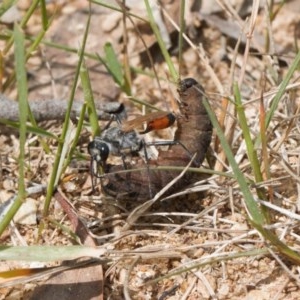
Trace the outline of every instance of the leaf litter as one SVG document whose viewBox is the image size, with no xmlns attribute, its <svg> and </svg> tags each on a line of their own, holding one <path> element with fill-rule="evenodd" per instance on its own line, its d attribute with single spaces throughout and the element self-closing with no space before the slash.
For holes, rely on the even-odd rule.
<svg viewBox="0 0 300 300">
<path fill-rule="evenodd" d="M 86 160 L 79 161 L 75 158 L 60 184 L 63 192 L 97 244 L 106 249 L 104 269 L 104 290 L 97 295 L 98 299 L 118 299 L 123 298 L 144 299 L 297 299 L 299 292 L 299 267 L 288 262 L 268 249 L 263 238 L 249 225 L 242 195 L 234 179 L 213 175 L 190 188 L 191 193 L 157 202 L 136 219 L 133 224 L 126 224 L 127 219 L 140 203 L 124 201 L 116 201 L 91 192 L 91 185 L 86 147 L 92 135 L 86 128 L 78 146 L 79 151 L 85 155 Z M 227 1 L 219 1 L 226 6 L 216 13 L 212 11 L 203 16 L 196 11 L 192 11 L 187 27 L 195 47 L 201 42 L 210 66 L 221 84 L 224 94 L 222 95 L 203 58 L 191 47 L 184 48 L 182 78 L 194 77 L 203 85 L 218 116 L 222 116 L 222 101 L 224 95 L 232 95 L 230 87 L 245 71 L 241 91 L 253 139 L 259 134 L 259 100 L 263 91 L 264 106 L 268 108 L 296 52 L 295 44 L 299 43 L 299 14 L 295 14 L 298 1 L 288 1 L 279 11 L 272 25 L 266 25 L 267 12 L 265 7 L 261 7 L 256 20 L 255 33 L 265 38 L 266 30 L 272 35 L 274 45 L 270 45 L 272 51 L 277 50 L 278 56 L 268 56 L 261 50 L 266 48 L 264 39 L 259 38 L 253 42 L 245 64 L 243 52 L 246 40 L 241 42 L 240 51 L 234 50 L 239 36 L 233 36 L 232 22 L 244 25 L 245 16 L 238 20 L 233 12 L 238 12 L 238 2 L 244 2 L 243 11 L 251 10 L 251 1 L 238 1 L 231 7 Z M 271 227 L 283 241 L 299 252 L 299 223 L 293 214 L 297 214 L 299 206 L 299 126 L 297 117 L 299 105 L 299 72 L 295 71 L 290 90 L 285 93 L 271 122 L 268 133 L 269 154 L 271 158 L 271 179 L 261 184 L 273 192 L 274 220 Z M 76 55 L 45 46 L 42 52 L 36 54 L 36 66 L 29 81 L 31 87 L 29 96 L 31 100 L 67 98 L 77 59 Z M 51 225 L 42 232 L 42 239 L 38 239 L 38 225 L 16 224 L 1 236 L 1 243 L 7 245 L 70 245 L 75 240 L 61 227 Z M 61 9 L 54 21 L 48 38 L 76 48 L 80 38 L 71 33 L 84 28 L 87 8 L 81 1 L 61 2 Z M 17 190 L 18 176 L 18 137 L 1 132 L 0 139 L 1 153 L 1 202 L 13 196 Z M 38 140 L 31 136 L 28 140 L 27 168 L 27 183 L 47 184 L 57 143 L 49 138 L 50 153 L 44 153 Z M 161 91 L 154 80 L 143 74 L 137 74 L 132 85 L 134 94 L 161 108 L 171 101 L 176 94 L 168 82 L 161 80 Z M 104 41 L 111 41 L 120 55 L 122 47 L 119 37 L 123 34 L 120 21 L 115 20 L 117 26 L 105 27 L 106 32 L 99 32 L 100 22 L 106 22 L 110 12 L 103 13 L 102 8 L 95 6 L 89 51 L 101 53 Z M 107 74 L 102 78 L 104 72 L 92 59 L 87 67 L 91 70 L 91 82 L 96 96 L 103 101 L 119 100 L 126 103 L 128 114 L 134 114 L 138 111 L 115 86 Z M 234 116 L 227 116 L 224 125 L 241 170 L 251 179 L 253 178 L 239 126 L 225 127 Z M 141 48 L 135 48 L 135 43 L 139 38 L 131 27 L 127 52 L 137 54 L 132 60 L 135 65 L 145 69 Z M 30 293 L 36 287 L 28 284 L 0 290 L 9 300 L 17 293 L 25 299 L 33 299 Z M 155 39 L 145 30 L 142 34 L 151 36 L 151 50 L 158 75 L 162 78 L 166 78 L 166 67 L 155 47 Z M 52 219 L 70 228 L 74 225 L 57 204 L 52 204 L 50 214 Z M 215 137 L 210 147 L 218 164 L 218 170 L 230 170 Z M 37 201 L 36 220 L 40 218 L 45 197 L 44 192 L 29 196 Z M 61 124 L 56 121 L 45 121 L 43 127 L 55 134 L 60 134 Z M 15 92 L 13 88 L 5 95 L 9 98 L 15 98 Z M 77 26 L 68 27 L 71 15 Z M 272 65 L 278 76 L 271 76 Z M 79 88 L 77 95 L 78 99 L 82 98 L 82 92 Z M 43 61 L 49 62 L 51 67 L 45 68 Z M 231 72 L 231 64 L 235 64 L 235 74 Z M 176 54 L 172 59 L 178 67 Z M 174 1 L 168 1 L 175 7 Z M 266 83 L 262 87 L 262 78 Z M 200 193 L 192 192 L 201 189 Z"/>
</svg>

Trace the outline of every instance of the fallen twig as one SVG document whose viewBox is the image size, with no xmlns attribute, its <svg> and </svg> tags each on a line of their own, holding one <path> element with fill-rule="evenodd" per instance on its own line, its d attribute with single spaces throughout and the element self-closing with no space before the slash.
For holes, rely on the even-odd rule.
<svg viewBox="0 0 300 300">
<path fill-rule="evenodd" d="M 29 104 L 34 117 L 37 122 L 51 120 L 63 120 L 65 116 L 68 104 L 67 100 L 57 99 L 45 99 L 39 100 L 30 101 Z M 0 94 L 0 119 L 3 119 L 11 121 L 19 121 L 19 111 L 18 102 L 7 98 L 4 94 Z M 103 103 L 95 102 L 96 106 L 98 118 L 102 120 L 109 120 L 111 116 L 108 112 L 112 112 L 118 110 L 121 104 L 118 102 L 111 102 Z M 80 113 L 84 102 L 81 100 L 74 100 L 71 113 L 71 118 L 76 118 Z"/>
</svg>

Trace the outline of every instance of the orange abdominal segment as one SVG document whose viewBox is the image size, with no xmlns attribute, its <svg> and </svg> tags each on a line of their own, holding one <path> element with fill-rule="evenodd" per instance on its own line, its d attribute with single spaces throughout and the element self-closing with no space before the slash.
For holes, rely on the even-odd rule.
<svg viewBox="0 0 300 300">
<path fill-rule="evenodd" d="M 167 128 L 174 124 L 174 123 L 176 119 L 174 114 L 173 113 L 169 113 L 162 117 L 154 119 L 147 123 L 147 126 L 145 130 L 139 133 L 144 134 L 154 130 L 158 130 Z"/>
</svg>

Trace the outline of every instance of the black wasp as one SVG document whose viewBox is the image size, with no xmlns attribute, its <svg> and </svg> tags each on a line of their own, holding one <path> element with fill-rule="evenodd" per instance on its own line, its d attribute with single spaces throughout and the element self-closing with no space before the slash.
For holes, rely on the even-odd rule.
<svg viewBox="0 0 300 300">
<path fill-rule="evenodd" d="M 146 163 L 148 158 L 146 147 L 152 145 L 161 146 L 177 144 L 180 142 L 174 141 L 158 141 L 147 143 L 144 140 L 140 135 L 147 133 L 153 130 L 157 130 L 167 128 L 174 124 L 176 118 L 174 114 L 169 112 L 158 111 L 142 116 L 140 116 L 132 120 L 128 120 L 123 121 L 124 117 L 120 117 L 122 112 L 123 114 L 125 109 L 123 104 L 121 104 L 120 109 L 116 112 L 112 112 L 112 117 L 99 136 L 96 136 L 88 145 L 88 151 L 91 156 L 91 175 L 97 177 L 103 177 L 98 175 L 99 167 L 101 167 L 104 173 L 107 172 L 107 166 L 106 162 L 110 154 L 111 155 L 118 156 L 122 158 L 124 169 L 127 169 L 125 159 L 128 154 L 132 155 L 136 155 L 140 153 L 145 156 Z M 146 129 L 142 131 L 137 132 L 136 129 L 142 127 L 140 126 L 146 123 Z M 118 126 L 110 126 L 113 121 L 116 121 Z"/>
</svg>

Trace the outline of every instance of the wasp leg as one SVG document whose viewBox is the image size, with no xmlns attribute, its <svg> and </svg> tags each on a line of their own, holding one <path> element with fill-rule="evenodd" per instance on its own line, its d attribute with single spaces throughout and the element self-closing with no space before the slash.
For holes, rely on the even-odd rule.
<svg viewBox="0 0 300 300">
<path fill-rule="evenodd" d="M 121 157 L 123 165 L 124 170 L 128 170 L 126 162 L 125 158 L 126 160 L 126 156 L 123 152 L 121 156 Z"/>
<path fill-rule="evenodd" d="M 92 184 L 92 188 L 93 194 L 95 191 L 95 187 L 97 184 L 97 178 L 99 178 L 101 187 L 103 188 L 103 183 L 102 181 L 108 168 L 106 161 L 100 161 L 102 162 L 96 161 L 98 160 L 93 157 L 91 157 L 90 167 L 90 171 Z M 99 168 L 101 168 L 101 172 L 99 174 Z"/>
<path fill-rule="evenodd" d="M 187 153 L 190 157 L 192 160 L 193 155 L 191 153 L 186 147 L 184 144 L 177 140 L 170 140 L 168 141 L 158 141 L 148 142 L 147 141 L 146 146 L 167 146 L 180 145 Z"/>
<path fill-rule="evenodd" d="M 90 172 L 91 176 L 92 188 L 92 192 L 95 193 L 95 189 L 94 174 L 94 164 L 95 160 L 91 157 L 90 164 Z"/>
<path fill-rule="evenodd" d="M 117 111 L 111 111 L 107 112 L 111 115 L 111 117 L 109 121 L 105 126 L 103 130 L 103 131 L 109 128 L 112 122 L 115 121 L 120 125 L 124 119 L 125 120 L 127 117 L 127 116 L 125 108 L 123 104 L 121 104 Z"/>
<path fill-rule="evenodd" d="M 144 154 L 145 158 L 147 171 L 148 178 L 149 194 L 151 200 L 153 198 L 153 194 L 151 184 L 150 170 L 149 165 L 149 159 L 146 147 L 149 145 L 149 144 L 144 141 L 144 139 L 142 139 L 142 146 L 144 150 Z"/>
<path fill-rule="evenodd" d="M 90 171 L 92 184 L 92 188 L 93 194 L 95 191 L 95 187 L 97 184 L 97 178 L 100 178 L 101 175 L 98 175 L 99 169 L 99 164 L 95 158 L 91 157 L 90 166 Z"/>
<path fill-rule="evenodd" d="M 111 115 L 110 119 L 107 124 L 106 124 L 102 130 L 103 131 L 104 131 L 110 127 L 111 123 L 115 120 L 116 120 L 115 116 L 113 115 Z"/>
</svg>

